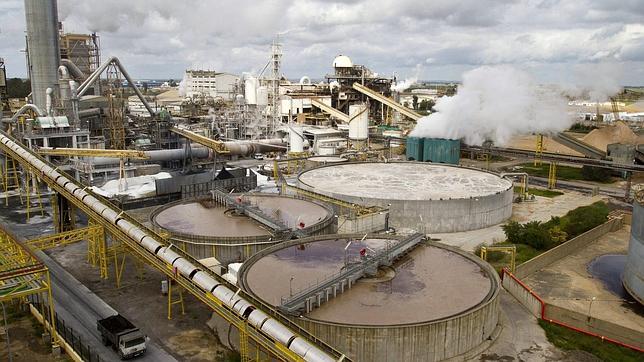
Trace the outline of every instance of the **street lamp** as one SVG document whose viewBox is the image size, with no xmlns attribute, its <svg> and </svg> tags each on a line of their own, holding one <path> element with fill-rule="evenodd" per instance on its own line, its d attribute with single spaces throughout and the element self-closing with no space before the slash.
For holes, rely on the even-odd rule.
<svg viewBox="0 0 644 362">
<path fill-rule="evenodd" d="M 590 321 L 591 317 L 591 310 L 592 304 L 596 299 L 597 298 L 593 296 L 590 301 L 589 305 L 588 316 L 588 321 Z"/>
<path fill-rule="evenodd" d="M 293 293 L 292 288 L 292 281 L 294 280 L 294 276 L 291 276 L 289 282 L 289 293 L 292 298 Z"/>
</svg>

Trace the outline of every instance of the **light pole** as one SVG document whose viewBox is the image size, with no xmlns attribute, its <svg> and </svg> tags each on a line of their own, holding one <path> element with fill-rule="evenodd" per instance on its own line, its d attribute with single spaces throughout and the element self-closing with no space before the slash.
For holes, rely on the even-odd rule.
<svg viewBox="0 0 644 362">
<path fill-rule="evenodd" d="M 294 280 L 294 276 L 291 276 L 289 282 L 289 293 L 292 298 L 293 293 L 292 288 L 292 281 Z"/>
<path fill-rule="evenodd" d="M 591 319 L 591 312 L 592 304 L 596 299 L 597 298 L 593 296 L 590 300 L 588 314 L 588 319 L 589 323 Z"/>
</svg>

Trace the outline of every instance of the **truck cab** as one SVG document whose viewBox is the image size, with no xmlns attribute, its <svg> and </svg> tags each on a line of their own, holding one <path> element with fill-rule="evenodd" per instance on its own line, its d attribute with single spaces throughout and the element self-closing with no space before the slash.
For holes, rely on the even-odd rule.
<svg viewBox="0 0 644 362">
<path fill-rule="evenodd" d="M 146 349 L 146 337 L 138 331 L 137 332 L 129 333 L 123 336 L 119 340 L 118 353 L 120 358 L 123 359 L 135 357 L 144 353 Z"/>
</svg>

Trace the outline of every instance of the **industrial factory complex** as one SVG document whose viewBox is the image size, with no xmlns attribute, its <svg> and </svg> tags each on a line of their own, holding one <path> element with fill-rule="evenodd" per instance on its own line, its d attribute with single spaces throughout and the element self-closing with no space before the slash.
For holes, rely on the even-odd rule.
<svg viewBox="0 0 644 362">
<path fill-rule="evenodd" d="M 280 37 L 265 45 L 265 67 L 244 73 L 188 67 L 179 81 L 150 81 L 130 72 L 122 54 L 105 54 L 99 34 L 68 33 L 59 19 L 57 1 L 24 0 L 28 94 L 17 96 L 5 73 L 11 64 L 0 58 L 0 297 L 3 315 L 0 325 L 0 359 L 12 361 L 112 361 L 123 359 L 154 361 L 547 361 L 644 360 L 644 87 L 625 87 L 604 99 L 588 99 L 588 93 L 566 97 L 561 111 L 570 124 L 540 127 L 542 122 L 511 115 L 524 125 L 507 134 L 496 129 L 476 133 L 467 121 L 445 119 L 471 91 L 467 82 L 402 81 L 346 54 L 329 54 L 326 75 L 283 74 Z"/>
</svg>

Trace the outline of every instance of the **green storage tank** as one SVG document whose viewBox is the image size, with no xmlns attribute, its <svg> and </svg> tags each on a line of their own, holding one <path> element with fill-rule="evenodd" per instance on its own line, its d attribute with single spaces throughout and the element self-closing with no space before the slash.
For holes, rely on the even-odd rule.
<svg viewBox="0 0 644 362">
<path fill-rule="evenodd" d="M 423 161 L 423 146 L 424 138 L 412 137 L 407 137 L 406 144 L 406 156 L 407 160 L 414 161 Z"/>
<path fill-rule="evenodd" d="M 424 138 L 422 144 L 423 144 L 422 159 L 424 161 L 438 163 L 444 163 L 458 165 L 460 160 L 460 140 L 436 138 Z"/>
</svg>

